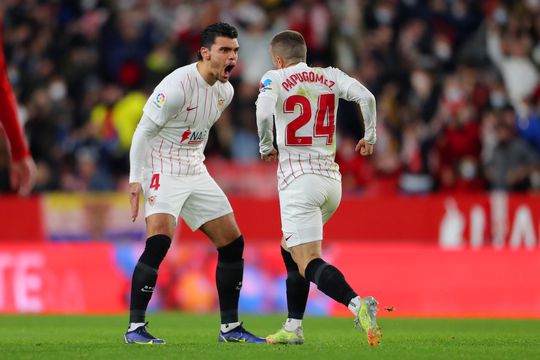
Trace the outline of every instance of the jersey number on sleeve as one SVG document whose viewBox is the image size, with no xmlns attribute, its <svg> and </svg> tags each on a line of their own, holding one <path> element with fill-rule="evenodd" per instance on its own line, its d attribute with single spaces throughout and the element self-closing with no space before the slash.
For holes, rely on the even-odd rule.
<svg viewBox="0 0 540 360">
<path fill-rule="evenodd" d="M 296 106 L 300 105 L 300 115 L 288 124 L 286 128 L 286 146 L 308 146 L 312 145 L 312 137 L 326 137 L 326 145 L 332 145 L 335 129 L 335 115 L 334 111 L 335 107 L 335 94 L 323 94 L 318 97 L 318 102 L 313 131 L 313 136 L 296 136 L 296 132 L 310 121 L 312 117 L 311 106 L 309 101 L 305 96 L 299 95 L 293 95 L 286 99 L 284 106 L 284 113 L 290 113 L 294 112 Z M 325 121 L 328 113 L 328 120 L 326 124 Z"/>
</svg>

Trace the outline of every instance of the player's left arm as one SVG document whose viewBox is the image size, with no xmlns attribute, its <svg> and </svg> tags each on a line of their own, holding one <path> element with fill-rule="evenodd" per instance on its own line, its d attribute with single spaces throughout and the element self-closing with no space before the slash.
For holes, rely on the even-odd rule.
<svg viewBox="0 0 540 360">
<path fill-rule="evenodd" d="M 364 121 L 364 136 L 357 144 L 355 150 L 360 152 L 361 155 L 370 155 L 373 153 L 374 145 L 376 141 L 376 100 L 374 95 L 356 79 L 352 78 L 340 71 L 341 78 L 338 83 L 344 84 L 342 94 L 339 95 L 346 100 L 356 102 L 360 107 Z"/>
</svg>

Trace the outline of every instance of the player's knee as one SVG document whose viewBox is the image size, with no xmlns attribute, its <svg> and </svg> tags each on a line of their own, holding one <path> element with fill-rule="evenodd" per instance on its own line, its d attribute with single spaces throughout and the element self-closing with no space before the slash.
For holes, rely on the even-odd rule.
<svg viewBox="0 0 540 360">
<path fill-rule="evenodd" d="M 316 252 L 311 252 L 303 251 L 292 248 L 291 251 L 292 258 L 296 264 L 298 268 L 299 273 L 303 276 L 305 277 L 305 271 L 308 264 L 314 259 L 320 258 L 322 256 Z"/>
<path fill-rule="evenodd" d="M 231 242 L 224 246 L 217 248 L 218 254 L 218 262 L 225 263 L 233 263 L 237 262 L 242 261 L 243 252 L 244 248 L 244 240 L 242 235 Z"/>
<path fill-rule="evenodd" d="M 280 247 L 281 249 L 281 255 L 288 273 L 294 272 L 298 272 L 299 271 L 299 267 L 298 266 L 294 260 L 290 252 L 289 252 L 282 247 Z"/>
<path fill-rule="evenodd" d="M 305 278 L 305 274 L 306 268 L 310 261 L 306 258 L 299 258 L 297 261 L 295 257 L 295 261 L 296 263 L 298 268 L 298 272 L 299 272 L 301 276 Z"/>
<path fill-rule="evenodd" d="M 143 263 L 155 269 L 158 269 L 166 254 L 167 253 L 171 243 L 171 238 L 167 235 L 162 234 L 158 234 L 150 237 L 147 239 L 145 249 L 139 260 L 139 262 Z"/>
</svg>

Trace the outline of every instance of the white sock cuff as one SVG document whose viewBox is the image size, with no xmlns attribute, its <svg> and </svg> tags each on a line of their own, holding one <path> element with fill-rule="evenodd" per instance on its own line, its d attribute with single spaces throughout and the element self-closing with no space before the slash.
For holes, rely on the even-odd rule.
<svg viewBox="0 0 540 360">
<path fill-rule="evenodd" d="M 294 319 L 288 318 L 284 324 L 284 329 L 287 331 L 291 332 L 296 330 L 297 328 L 302 326 L 302 320 L 300 319 Z"/>
<path fill-rule="evenodd" d="M 129 327 L 128 328 L 128 332 L 133 331 L 140 327 L 145 325 L 144 321 L 143 323 L 130 323 Z"/>
<path fill-rule="evenodd" d="M 351 300 L 348 306 L 349 310 L 356 316 L 360 308 L 361 302 L 361 298 L 358 296 L 352 299 Z"/>
<path fill-rule="evenodd" d="M 234 323 L 221 324 L 221 331 L 225 333 L 230 331 L 234 329 L 240 325 L 242 323 L 238 322 L 234 322 Z"/>
</svg>

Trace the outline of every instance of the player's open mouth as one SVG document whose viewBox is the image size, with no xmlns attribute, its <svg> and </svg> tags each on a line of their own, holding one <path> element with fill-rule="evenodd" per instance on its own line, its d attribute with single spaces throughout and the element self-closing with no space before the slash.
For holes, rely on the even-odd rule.
<svg viewBox="0 0 540 360">
<path fill-rule="evenodd" d="M 230 64 L 232 65 L 227 65 L 224 70 L 224 74 L 226 77 L 230 77 L 230 75 L 232 71 L 235 66 L 236 65 Z"/>
</svg>

